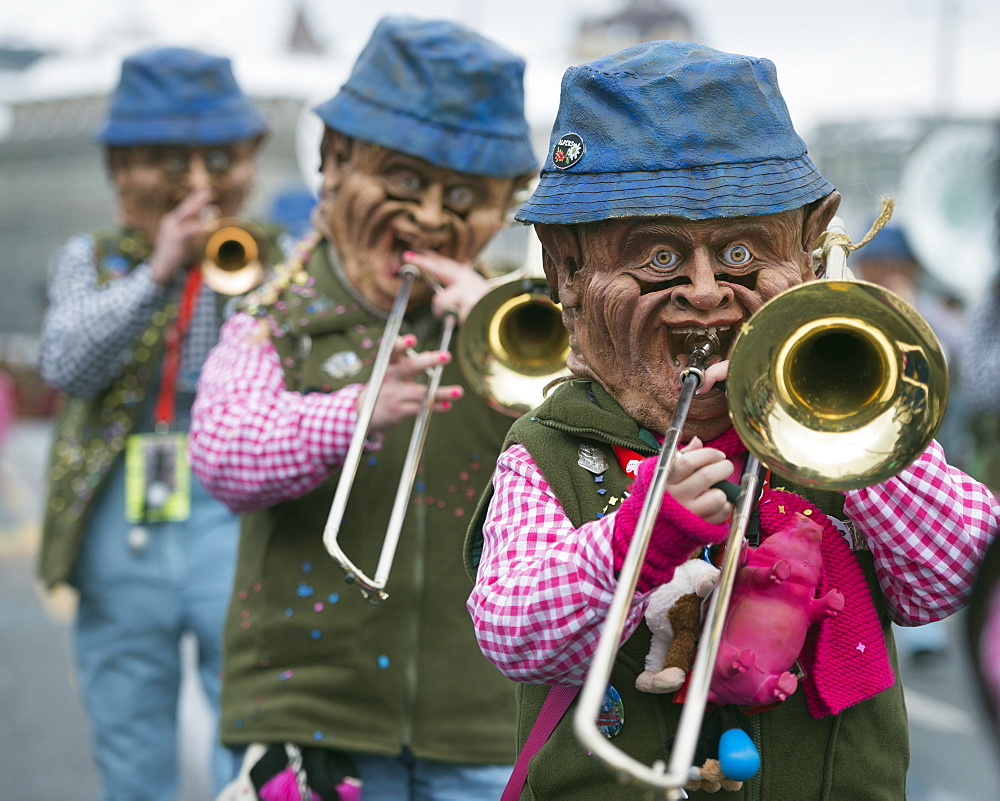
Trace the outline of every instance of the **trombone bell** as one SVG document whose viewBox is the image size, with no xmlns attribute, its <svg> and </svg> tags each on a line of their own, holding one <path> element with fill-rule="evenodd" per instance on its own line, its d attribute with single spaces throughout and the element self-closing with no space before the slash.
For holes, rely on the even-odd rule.
<svg viewBox="0 0 1000 801">
<path fill-rule="evenodd" d="M 569 353 L 568 334 L 563 326 L 561 307 L 550 300 L 548 282 L 542 277 L 519 277 L 502 283 L 490 290 L 474 307 L 463 325 L 457 351 L 458 363 L 471 388 L 493 408 L 514 417 L 520 416 L 541 402 L 545 386 L 561 375 L 569 374 L 565 363 Z"/>
<path fill-rule="evenodd" d="M 736 338 L 731 351 L 727 392 L 733 425 L 750 451 L 774 472 L 801 485 L 836 490 L 860 488 L 882 482 L 905 468 L 924 450 L 940 426 L 948 394 L 947 368 L 943 352 L 929 325 L 908 303 L 878 285 L 857 281 L 822 280 L 799 285 L 772 299 L 758 310 Z"/>
<path fill-rule="evenodd" d="M 201 268 L 203 282 L 219 294 L 236 296 L 244 294 L 260 284 L 264 277 L 264 259 L 267 249 L 267 240 L 262 231 L 250 223 L 232 218 L 220 219 L 205 241 Z"/>
</svg>

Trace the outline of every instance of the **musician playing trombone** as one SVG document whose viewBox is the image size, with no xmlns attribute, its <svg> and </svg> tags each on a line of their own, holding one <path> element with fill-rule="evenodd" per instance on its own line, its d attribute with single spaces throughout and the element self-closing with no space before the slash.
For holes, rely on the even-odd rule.
<svg viewBox="0 0 1000 801">
<path fill-rule="evenodd" d="M 482 650 L 505 675 L 518 681 L 519 745 L 526 775 L 503 798 L 570 801 L 646 798 L 646 790 L 623 785 L 573 737 L 572 692 L 586 677 L 647 492 L 659 447 L 676 411 L 691 335 L 718 342 L 704 382 L 693 398 L 653 527 L 600 715 L 600 728 L 622 751 L 647 765 L 667 758 L 681 706 L 672 694 L 637 689 L 651 637 L 643 617 L 652 590 L 672 580 L 676 567 L 726 538 L 733 506 L 717 483 L 739 480 L 748 452 L 729 419 L 726 393 L 715 381 L 728 373 L 725 358 L 734 337 L 766 300 L 814 278 L 811 252 L 836 212 L 841 197 L 813 164 L 788 115 L 771 62 L 681 42 L 647 42 L 568 70 L 540 184 L 515 218 L 533 224 L 543 247 L 544 267 L 570 335 L 572 379 L 558 386 L 540 406 L 514 424 L 469 537 L 466 556 L 476 583 L 468 603 Z M 712 769 L 692 781 L 691 798 L 717 797 L 784 801 L 860 799 L 898 801 L 904 797 L 908 754 L 907 724 L 889 621 L 912 626 L 946 617 L 962 607 L 984 550 L 995 534 L 1000 506 L 986 488 L 946 463 L 941 448 L 932 441 L 910 466 L 875 486 L 844 491 L 809 489 L 769 474 L 755 514 L 761 541 L 799 512 L 822 527 L 825 578 L 847 596 L 834 625 L 814 624 L 799 659 L 799 690 L 763 709 L 738 709 L 740 726 L 759 751 L 762 768 L 742 783 Z M 709 767 L 712 745 L 708 740 L 695 768 Z"/>
<path fill-rule="evenodd" d="M 200 679 L 212 709 L 217 710 L 223 621 L 235 568 L 239 520 L 192 478 L 184 458 L 186 434 L 199 371 L 217 337 L 227 298 L 200 280 L 199 245 L 216 217 L 238 215 L 249 197 L 256 175 L 256 156 L 267 131 L 266 121 L 236 82 L 229 59 L 184 48 L 147 49 L 126 58 L 97 139 L 104 146 L 108 175 L 115 193 L 116 220 L 106 230 L 72 237 L 53 262 L 38 362 L 42 376 L 68 396 L 55 426 L 38 574 L 48 585 L 69 582 L 80 594 L 74 635 L 79 681 L 92 730 L 105 801 L 176 798 L 177 785 L 177 726 L 182 634 L 197 638 Z M 235 763 L 227 750 L 213 744 L 213 777 L 219 789 L 233 777 Z M 279 248 L 277 232 L 270 230 L 272 247 Z"/>
<path fill-rule="evenodd" d="M 292 771 L 325 800 L 352 792 L 341 780 L 360 777 L 365 798 L 387 801 L 417 799 L 496 800 L 510 772 L 514 740 L 513 686 L 482 657 L 463 606 L 469 588 L 461 566 L 461 542 L 477 497 L 487 482 L 511 419 L 464 392 L 464 382 L 441 343 L 441 315 L 454 306 L 460 320 L 490 286 L 469 263 L 506 222 L 514 194 L 536 169 L 523 110 L 523 60 L 463 26 L 391 16 L 379 22 L 342 90 L 315 110 L 324 122 L 321 193 L 311 234 L 293 259 L 224 326 L 219 344 L 207 361 L 195 406 L 191 453 L 194 472 L 243 519 L 240 557 L 225 640 L 221 739 L 245 754 L 255 791 Z M 403 527 L 389 598 L 376 607 L 365 601 L 324 548 L 324 530 L 343 464 L 358 423 L 383 334 L 389 327 L 409 263 L 425 276 L 413 288 L 372 418 L 365 451 L 340 528 L 340 542 L 361 565 L 373 563 L 383 540 L 409 440 L 410 421 L 425 400 L 424 371 L 445 362 L 444 382 L 430 398 L 440 413 L 431 428 Z"/>
</svg>

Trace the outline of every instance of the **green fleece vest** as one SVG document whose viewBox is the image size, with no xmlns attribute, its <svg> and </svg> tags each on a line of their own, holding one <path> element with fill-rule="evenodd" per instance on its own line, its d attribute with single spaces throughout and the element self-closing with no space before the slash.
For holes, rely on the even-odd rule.
<svg viewBox="0 0 1000 801">
<path fill-rule="evenodd" d="M 165 348 L 164 333 L 178 316 L 177 295 L 165 295 L 162 306 L 151 316 L 149 324 L 134 344 L 131 356 L 118 376 L 103 393 L 91 398 L 66 396 L 56 417 L 48 471 L 49 491 L 44 513 L 42 538 L 37 567 L 38 576 L 50 587 L 71 577 L 82 542 L 90 509 L 117 460 L 123 453 L 128 435 L 134 430 L 150 391 L 156 384 Z M 123 229 L 117 232 L 96 234 L 94 258 L 99 286 L 127 274 L 149 258 L 152 249 L 148 241 L 135 230 Z M 268 225 L 260 225 L 271 242 L 272 253 L 280 252 L 276 241 L 281 229 Z M 229 298 L 218 294 L 217 299 L 219 319 Z"/>
<path fill-rule="evenodd" d="M 816 720 L 809 715 L 801 690 L 777 708 L 750 717 L 752 735 L 762 756 L 762 769 L 739 792 L 690 793 L 692 799 L 739 799 L 746 801 L 899 801 L 905 797 L 905 778 L 908 765 L 908 737 L 901 685 L 898 680 L 893 688 L 836 715 Z M 630 483 L 611 447 L 619 444 L 647 456 L 656 452 L 659 446 L 621 408 L 599 384 L 580 380 L 561 385 L 538 409 L 514 423 L 507 442 L 525 445 L 575 527 L 614 509 Z M 532 761 L 522 798 L 537 801 L 640 801 L 646 797 L 642 790 L 619 786 L 602 763 L 584 753 L 571 728 L 576 701 Z M 643 670 L 651 635 L 644 623 L 620 650 L 609 681 L 622 696 L 625 723 L 613 744 L 648 765 L 667 756 L 669 739 L 675 731 L 681 708 L 670 695 L 645 694 L 635 689 L 635 679 Z M 545 685 L 518 685 L 518 748 L 523 746 L 549 690 Z M 882 596 L 876 583 L 871 554 L 856 551 L 876 601 L 895 671 L 896 657 Z M 482 524 L 490 494 L 488 490 L 477 510 L 466 544 L 467 569 L 474 570 L 482 544 Z M 843 517 L 843 497 L 838 493 L 810 491 L 786 484 L 784 488 L 804 496 L 827 514 Z M 577 463 L 582 443 L 603 449 L 609 466 L 601 482 Z"/>
<path fill-rule="evenodd" d="M 471 587 L 462 570 L 462 540 L 476 502 L 489 479 L 511 418 L 494 411 L 470 392 L 453 409 L 432 419 L 420 468 L 387 587 L 389 598 L 376 607 L 365 602 L 324 548 L 322 538 L 338 475 L 301 498 L 244 516 L 235 588 L 226 628 L 221 733 L 229 745 L 282 741 L 395 756 L 406 745 L 418 757 L 461 763 L 512 763 L 515 739 L 514 684 L 499 674 L 481 654 L 465 604 Z M 385 321 L 355 300 L 332 270 L 325 245 L 318 247 L 304 272 L 298 270 L 258 295 L 248 306 L 268 326 L 285 370 L 286 387 L 302 393 L 328 392 L 368 379 Z M 369 574 L 377 562 L 413 424 L 406 422 L 384 435 L 383 447 L 362 458 L 338 540 L 349 557 Z M 418 335 L 418 351 L 436 347 L 440 337 L 438 323 L 427 314 L 422 328 L 406 320 L 403 332 Z M 442 383 L 465 384 L 456 366 L 447 366 Z"/>
</svg>

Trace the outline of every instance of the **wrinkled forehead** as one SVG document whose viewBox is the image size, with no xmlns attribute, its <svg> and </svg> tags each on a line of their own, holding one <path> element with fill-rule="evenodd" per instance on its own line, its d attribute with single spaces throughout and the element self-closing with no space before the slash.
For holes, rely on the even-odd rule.
<svg viewBox="0 0 1000 801">
<path fill-rule="evenodd" d="M 802 208 L 773 215 L 733 217 L 694 221 L 672 216 L 619 218 L 576 226 L 581 242 L 597 245 L 603 243 L 617 248 L 639 239 L 659 239 L 682 247 L 709 246 L 739 242 L 747 243 L 758 242 L 767 246 L 770 251 L 793 253 L 801 248 L 803 234 L 804 214 Z"/>
<path fill-rule="evenodd" d="M 436 165 L 422 158 L 376 144 L 355 140 L 352 165 L 372 173 L 378 173 L 401 168 L 409 168 L 427 176 L 431 179 L 449 183 L 474 181 L 479 182 L 497 181 L 504 182 L 508 179 L 498 179 L 488 176 L 462 172 Z"/>
<path fill-rule="evenodd" d="M 147 164 L 151 166 L 161 166 L 169 163 L 171 159 L 188 158 L 196 154 L 204 158 L 222 153 L 229 162 L 251 158 L 259 145 L 260 138 L 235 140 L 211 145 L 179 143 L 157 143 L 123 146 L 107 146 L 106 157 L 109 164 L 113 166 L 133 166 L 137 164 Z"/>
<path fill-rule="evenodd" d="M 418 157 L 372 143 L 355 140 L 351 158 L 345 169 L 372 176 L 390 176 L 408 172 L 417 176 L 422 184 L 438 183 L 445 187 L 472 187 L 481 203 L 506 203 L 516 183 L 513 179 L 462 172 L 439 166 Z"/>
</svg>

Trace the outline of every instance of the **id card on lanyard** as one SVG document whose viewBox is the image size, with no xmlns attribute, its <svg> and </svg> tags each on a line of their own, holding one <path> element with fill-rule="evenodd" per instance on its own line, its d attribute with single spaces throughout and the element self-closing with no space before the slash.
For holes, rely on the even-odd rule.
<svg viewBox="0 0 1000 801">
<path fill-rule="evenodd" d="M 154 412 L 155 432 L 131 435 L 127 438 L 125 454 L 125 516 L 128 523 L 177 522 L 187 520 L 190 514 L 191 475 L 187 457 L 187 433 L 169 431 L 175 419 L 175 395 L 183 340 L 189 328 L 201 286 L 201 272 L 192 268 L 186 276 L 177 318 L 165 333 L 166 350 L 161 369 L 160 385 Z"/>
</svg>

